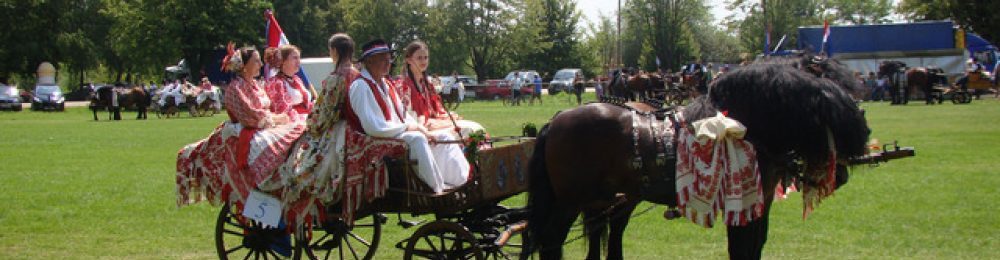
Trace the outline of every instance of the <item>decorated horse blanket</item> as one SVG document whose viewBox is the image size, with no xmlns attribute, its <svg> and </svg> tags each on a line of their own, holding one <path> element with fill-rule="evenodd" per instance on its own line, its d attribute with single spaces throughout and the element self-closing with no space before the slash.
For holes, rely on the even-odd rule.
<svg viewBox="0 0 1000 260">
<path fill-rule="evenodd" d="M 743 139 L 746 129 L 742 124 L 720 113 L 715 116 L 699 120 L 686 127 L 682 127 L 678 134 L 677 144 L 676 183 L 679 210 L 683 215 L 699 225 L 710 228 L 721 211 L 728 226 L 742 226 L 763 215 L 764 203 L 762 189 L 756 154 L 752 144 Z"/>
</svg>

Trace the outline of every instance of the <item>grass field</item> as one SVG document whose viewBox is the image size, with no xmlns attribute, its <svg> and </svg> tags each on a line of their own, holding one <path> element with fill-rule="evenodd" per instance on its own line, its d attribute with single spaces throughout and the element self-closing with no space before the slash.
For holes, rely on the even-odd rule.
<svg viewBox="0 0 1000 260">
<path fill-rule="evenodd" d="M 0 259 L 215 259 L 213 228 L 218 209 L 205 203 L 178 209 L 175 204 L 174 164 L 178 148 L 204 137 L 226 117 L 134 120 L 130 111 L 123 122 L 92 121 L 88 110 L 72 108 L 63 113 L 23 112 L 0 112 L 0 214 Z M 774 203 L 765 258 L 776 259 L 1000 259 L 1000 114 L 1000 101 L 990 98 L 967 105 L 889 106 L 885 103 L 864 103 L 874 138 L 887 142 L 898 139 L 902 145 L 917 147 L 917 156 L 874 168 L 860 167 L 854 171 L 848 184 L 818 207 L 808 220 L 802 220 L 800 194 L 792 194 L 788 200 Z M 628 259 L 726 258 L 724 228 L 704 229 L 684 220 L 665 221 L 660 217 L 662 206 L 634 218 L 626 233 L 625 254 Z M 544 106 L 503 107 L 499 102 L 465 102 L 458 111 L 467 118 L 480 122 L 496 136 L 519 134 L 520 126 L 526 122 L 542 125 L 555 111 L 573 106 L 564 96 L 546 97 Z M 400 259 L 403 252 L 391 246 L 416 230 L 398 228 L 392 215 L 384 233 L 376 259 Z M 567 246 L 568 259 L 581 259 L 585 253 L 580 241 Z M 522 206 L 520 196 L 506 203 Z"/>
</svg>

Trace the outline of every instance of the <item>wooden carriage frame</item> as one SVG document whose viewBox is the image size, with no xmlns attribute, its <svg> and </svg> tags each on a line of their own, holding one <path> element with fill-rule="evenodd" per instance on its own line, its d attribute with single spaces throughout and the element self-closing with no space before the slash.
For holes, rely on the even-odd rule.
<svg viewBox="0 0 1000 260">
<path fill-rule="evenodd" d="M 389 184 L 385 196 L 363 204 L 355 213 L 356 221 L 346 222 L 340 216 L 341 204 L 326 205 L 326 220 L 313 221 L 309 235 L 294 234 L 294 246 L 283 249 L 291 251 L 291 259 L 373 259 L 381 240 L 382 225 L 388 222 L 387 213 L 396 213 L 401 227 L 407 228 L 419 226 L 411 236 L 395 244 L 396 248 L 404 250 L 404 259 L 508 259 L 517 258 L 522 248 L 516 236 L 526 227 L 527 210 L 523 208 L 506 208 L 498 203 L 528 190 L 528 162 L 534 149 L 534 139 L 529 137 L 509 137 L 491 140 L 489 146 L 501 139 L 510 139 L 515 143 L 478 151 L 470 180 L 463 186 L 438 194 L 418 177 L 413 169 L 417 162 L 401 158 L 383 158 L 388 169 Z M 268 228 L 247 220 L 235 208 L 227 204 L 222 207 L 216 223 L 215 238 L 219 259 L 282 259 L 275 245 L 282 244 L 280 240 L 290 238 L 287 231 L 272 227 Z M 414 216 L 433 214 L 435 220 L 424 223 L 403 220 L 402 214 Z"/>
</svg>

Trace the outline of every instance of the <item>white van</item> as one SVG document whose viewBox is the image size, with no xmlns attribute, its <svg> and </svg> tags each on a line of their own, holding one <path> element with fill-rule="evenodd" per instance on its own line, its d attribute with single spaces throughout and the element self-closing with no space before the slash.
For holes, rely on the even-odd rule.
<svg viewBox="0 0 1000 260">
<path fill-rule="evenodd" d="M 318 58 L 301 58 L 301 69 L 318 93 L 320 92 L 322 87 L 322 82 L 329 74 L 334 69 L 332 59 L 328 57 L 322 57 Z"/>
</svg>

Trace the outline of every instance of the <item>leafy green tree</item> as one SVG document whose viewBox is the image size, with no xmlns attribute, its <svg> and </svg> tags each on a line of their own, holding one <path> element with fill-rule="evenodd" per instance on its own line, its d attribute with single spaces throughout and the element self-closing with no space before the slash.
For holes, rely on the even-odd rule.
<svg viewBox="0 0 1000 260">
<path fill-rule="evenodd" d="M 104 1 L 73 0 L 66 3 L 74 8 L 67 8 L 59 20 L 61 31 L 57 35 L 55 40 L 60 54 L 60 63 L 64 65 L 64 73 L 71 73 L 76 75 L 76 85 L 86 82 L 85 71 L 97 69 L 100 59 L 99 50 L 104 47 L 104 43 L 113 22 L 112 18 L 101 12 L 106 8 Z"/>
<path fill-rule="evenodd" d="M 890 0 L 829 0 L 824 2 L 827 10 L 832 10 L 835 18 L 832 22 L 858 25 L 863 24 L 880 24 L 890 22 L 889 17 L 892 13 L 893 9 L 893 2 Z"/>
<path fill-rule="evenodd" d="M 596 23 L 588 23 L 586 37 L 584 37 L 580 50 L 579 55 L 582 61 L 582 68 L 588 76 L 603 75 L 611 67 L 617 54 L 616 48 L 617 40 L 617 33 L 614 24 L 608 16 L 601 15 Z"/>
<path fill-rule="evenodd" d="M 896 10 L 898 12 L 911 20 L 923 21 L 926 20 L 942 20 L 951 18 L 951 11 L 954 1 L 950 0 L 901 0 Z"/>
<path fill-rule="evenodd" d="M 344 18 L 347 31 L 359 45 L 377 38 L 384 39 L 396 45 L 397 49 L 401 48 L 406 44 L 415 39 L 422 38 L 424 25 L 426 24 L 428 4 L 426 0 L 341 0 Z"/>
<path fill-rule="evenodd" d="M 538 16 L 528 14 L 530 1 L 502 0 L 442 0 L 434 8 L 442 11 L 445 18 L 432 18 L 433 26 L 428 26 L 429 44 L 451 48 L 461 48 L 465 50 L 443 50 L 439 47 L 431 52 L 432 57 L 437 52 L 443 55 L 453 55 L 445 58 L 435 58 L 435 63 L 446 63 L 444 67 L 459 68 L 457 67 L 470 68 L 480 80 L 497 77 L 516 67 L 521 67 L 530 54 L 536 53 L 549 45 L 538 40 L 542 27 Z M 430 29 L 440 27 L 439 23 L 445 25 L 444 29 Z M 466 63 L 466 66 L 457 66 L 459 61 Z"/>
<path fill-rule="evenodd" d="M 771 38 L 771 49 L 775 48 L 781 37 L 786 36 L 783 46 L 795 46 L 797 38 L 797 28 L 802 26 L 822 24 L 822 12 L 821 3 L 816 0 L 768 0 L 764 1 L 748 0 L 735 0 L 730 4 L 730 8 L 746 15 L 742 18 L 730 17 L 730 28 L 736 28 L 741 44 L 754 53 L 763 53 L 767 25 L 771 26 L 770 34 Z"/>
<path fill-rule="evenodd" d="M 428 22 L 424 30 L 427 36 L 423 39 L 430 48 L 431 64 L 428 72 L 444 75 L 449 75 L 453 72 L 464 74 L 471 72 L 470 61 L 470 48 L 467 42 L 469 38 L 464 36 L 461 26 L 466 26 L 464 1 L 458 0 L 456 1 L 436 1 L 428 11 Z"/>
<path fill-rule="evenodd" d="M 44 61 L 49 61 L 58 67 L 58 63 L 61 57 L 58 42 L 59 35 L 62 31 L 60 22 L 61 17 L 70 6 L 66 5 L 68 1 L 23 1 L 7 0 L 0 4 L 0 22 L 6 26 L 0 33 L 0 61 L 0 78 L 5 79 L 12 76 L 17 76 L 22 79 L 22 86 L 34 83 L 37 66 Z M 78 40 L 76 36 L 63 39 L 63 43 L 70 44 Z"/>
<path fill-rule="evenodd" d="M 327 40 L 332 33 L 344 31 L 347 27 L 343 26 L 341 11 L 337 6 L 339 1 L 296 0 L 292 1 L 273 0 L 274 13 L 289 41 L 301 49 L 303 57 L 317 57 L 328 56 Z"/>
<path fill-rule="evenodd" d="M 723 29 L 709 24 L 696 25 L 699 28 L 693 31 L 694 37 L 699 44 L 700 56 L 703 61 L 708 61 L 728 63 L 732 64 L 740 62 L 740 54 L 747 51 L 740 45 L 738 37 Z"/>
<path fill-rule="evenodd" d="M 624 37 L 629 44 L 625 49 L 624 59 L 626 66 L 637 65 L 646 70 L 657 70 L 656 59 L 660 61 L 659 68 L 676 68 L 690 60 L 698 58 L 700 54 L 700 44 L 694 37 L 693 32 L 699 24 L 706 24 L 710 22 L 709 14 L 703 0 L 636 0 L 628 2 L 623 18 L 626 25 L 625 33 L 630 35 Z"/>
<path fill-rule="evenodd" d="M 580 17 L 576 2 L 569 0 L 525 0 L 527 8 L 525 18 L 534 20 L 544 26 L 534 42 L 545 45 L 533 54 L 528 55 L 528 59 L 522 61 L 522 67 L 537 69 L 541 73 L 553 73 L 558 69 L 581 66 L 581 58 L 579 51 L 580 46 L 578 28 Z"/>
<path fill-rule="evenodd" d="M 914 20 L 931 20 L 952 19 L 960 26 L 981 36 L 993 44 L 996 45 L 1000 44 L 1000 15 L 995 14 L 1000 8 L 1000 1 L 978 0 L 902 0 L 897 11 Z"/>
</svg>

